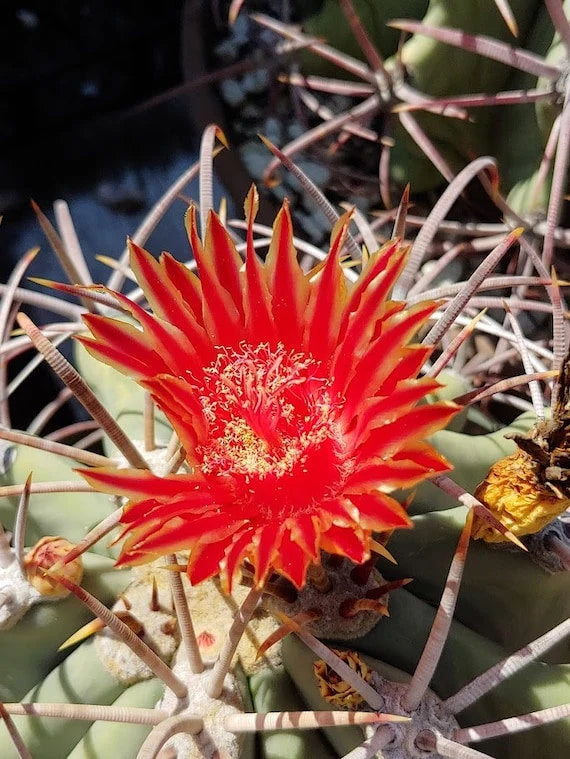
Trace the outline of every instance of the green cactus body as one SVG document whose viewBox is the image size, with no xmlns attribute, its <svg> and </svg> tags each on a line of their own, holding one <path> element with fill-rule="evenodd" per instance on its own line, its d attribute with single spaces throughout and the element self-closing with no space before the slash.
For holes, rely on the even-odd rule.
<svg viewBox="0 0 570 759">
<path fill-rule="evenodd" d="M 413 75 L 413 84 L 428 95 L 460 94 L 465 92 L 466 82 L 473 92 L 487 92 L 503 87 L 509 73 L 509 68 L 502 64 L 419 35 L 415 35 L 403 45 L 403 62 Z M 450 0 L 431 0 L 428 10 L 422 20 L 426 25 L 456 28 L 472 34 L 483 34 L 498 40 L 512 43 L 513 39 L 498 11 L 493 0 L 482 0 L 467 4 L 454 2 Z M 531 26 L 536 12 L 541 3 L 536 0 L 511 0 L 509 4 L 519 26 L 519 35 L 522 40 Z M 403 18 L 404 14 L 400 13 L 398 17 Z"/>
<path fill-rule="evenodd" d="M 410 77 L 409 84 L 429 96 L 438 97 L 463 94 L 467 92 L 497 92 L 504 86 L 510 73 L 508 67 L 478 55 L 444 44 L 421 35 L 414 35 L 405 44 L 402 51 L 402 60 Z M 496 136 L 495 112 L 489 108 L 477 110 L 471 123 L 427 113 L 414 114 L 418 122 L 440 150 L 453 169 L 459 169 L 473 156 L 494 152 L 492 145 Z M 442 26 L 460 29 L 470 34 L 483 34 L 504 42 L 512 42 L 512 38 L 492 0 L 474 3 L 458 3 L 447 0 L 432 0 L 422 22 L 431 26 Z M 441 175 L 398 123 L 394 136 L 397 144 L 392 152 L 392 175 L 400 185 L 409 181 L 417 193 L 441 184 Z M 509 3 L 519 24 L 520 34 L 522 39 L 532 23 L 538 3 L 534 0 L 521 0 Z M 401 19 L 405 14 L 399 12 Z"/>
<path fill-rule="evenodd" d="M 300 692 L 282 666 L 263 670 L 251 677 L 249 684 L 255 710 L 259 713 L 274 711 L 290 710 L 294 711 L 306 708 Z M 335 755 L 327 741 L 317 731 L 294 731 L 263 732 L 259 737 L 261 756 L 265 759 L 304 759 L 308 757 L 318 757 L 324 759 L 333 759 Z"/>
<path fill-rule="evenodd" d="M 385 25 L 389 20 L 398 17 L 422 19 L 428 7 L 428 0 L 386 0 L 380 3 L 367 0 L 352 0 L 355 10 L 371 39 L 383 57 L 387 58 L 396 52 L 399 38 L 399 32 Z M 363 54 L 348 24 L 339 22 L 341 11 L 337 0 L 326 0 L 317 14 L 308 18 L 303 26 L 307 33 L 325 40 L 331 46 L 357 58 L 364 59 Z M 313 73 L 325 76 L 338 76 L 338 69 L 331 63 L 306 52 L 302 58 L 302 65 Z"/>
<path fill-rule="evenodd" d="M 69 755 L 68 759 L 105 759 L 114 755 L 119 749 L 121 759 L 135 759 L 141 746 L 151 729 L 149 726 L 99 721 L 92 724 L 85 734 Z M 138 682 L 126 689 L 114 702 L 114 706 L 121 707 L 132 707 L 153 708 L 162 695 L 163 691 L 163 686 L 157 679 Z"/>
<path fill-rule="evenodd" d="M 75 650 L 24 697 L 22 701 L 54 702 L 84 704 L 112 704 L 123 692 L 126 688 L 102 666 L 94 645 L 95 641 L 91 640 L 85 643 Z M 20 732 L 32 754 L 45 759 L 60 759 L 66 757 L 88 730 L 90 723 L 86 721 L 48 718 L 27 717 L 14 719 Z M 17 759 L 17 754 L 4 727 L 0 731 L 0 755 L 6 759 Z"/>
<path fill-rule="evenodd" d="M 564 84 L 561 80 L 559 96 L 529 104 L 479 108 L 473 111 L 470 122 L 423 112 L 414 113 L 414 117 L 452 168 L 458 170 L 475 155 L 498 155 L 501 175 L 502 190 L 513 207 L 520 213 L 543 212 L 548 201 L 549 182 L 535 194 L 534 183 L 545 143 L 555 118 L 560 113 Z M 547 62 L 559 64 L 566 54 L 559 34 L 554 35 L 552 21 L 543 3 L 538 0 L 519 0 L 509 2 L 519 30 L 518 39 L 512 37 L 493 0 L 480 0 L 475 3 L 458 3 L 451 0 L 432 0 L 428 3 L 382 3 L 354 2 L 355 10 L 372 41 L 387 60 L 387 69 L 395 69 L 395 37 L 391 36 L 392 30 L 383 26 L 393 18 L 417 19 L 428 25 L 454 28 L 520 47 L 545 57 Z M 404 45 L 401 53 L 409 84 L 427 96 L 440 97 L 470 93 L 494 93 L 504 90 L 523 90 L 537 87 L 549 90 L 552 83 L 509 67 L 484 56 L 445 44 L 420 34 L 413 34 Z M 391 151 L 391 177 L 401 185 L 410 182 L 415 192 L 421 192 L 441 184 L 441 175 L 399 122 L 395 121 L 392 136 L 396 142 Z M 307 32 L 324 38 L 330 45 L 357 58 L 363 55 L 348 25 L 338 22 L 341 11 L 337 3 L 332 0 L 304 24 Z M 303 71 L 335 77 L 339 75 L 338 69 L 331 63 L 306 52 L 301 61 Z M 566 13 L 570 13 L 570 3 L 564 5 Z"/>
<path fill-rule="evenodd" d="M 394 681 L 407 679 L 405 673 L 413 673 L 432 625 L 435 612 L 433 607 L 405 590 L 400 590 L 391 597 L 389 618 L 385 619 L 371 632 L 363 638 L 353 641 L 353 648 L 377 660 L 367 659 L 368 663 L 382 675 Z M 482 724 L 500 718 L 566 702 L 570 685 L 570 669 L 568 665 L 547 665 L 534 662 L 457 716 L 460 725 Z M 465 684 L 506 656 L 505 650 L 458 622 L 453 622 L 447 642 L 431 685 L 432 690 L 442 699 L 455 693 Z M 548 759 L 552 756 L 564 755 L 570 736 L 567 724 L 559 723 L 479 744 L 482 750 L 499 759 Z M 315 709 L 329 708 L 318 691 L 312 665 L 317 657 L 292 636 L 283 643 L 283 655 L 285 667 L 307 703 Z M 341 756 L 362 742 L 362 734 L 356 727 L 332 729 L 326 733 Z"/>
<path fill-rule="evenodd" d="M 469 551 L 455 614 L 457 620 L 510 652 L 521 648 L 570 616 L 570 601 L 567 573 L 547 574 L 519 549 L 511 549 L 503 544 L 498 548 L 479 541 L 472 541 Z M 398 559 L 398 567 L 382 563 L 382 572 L 388 576 L 415 577 L 410 587 L 414 594 L 433 605 L 437 605 L 442 592 L 446 574 L 462 527 L 465 521 L 466 510 L 461 506 L 447 511 L 436 511 L 414 517 L 414 530 L 394 535 L 389 547 Z M 570 649 L 567 641 L 551 649 L 545 657 L 546 661 L 559 664 L 570 662 Z"/>
<path fill-rule="evenodd" d="M 35 604 L 14 627 L 0 632 L 0 645 L 3 651 L 11 653 L 0 656 L 0 701 L 17 701 L 47 674 L 64 655 L 57 652 L 57 648 L 76 630 L 91 619 L 90 614 L 72 598 Z M 106 604 L 110 604 L 123 589 L 128 581 L 129 570 L 115 570 L 113 560 L 88 552 L 83 555 L 84 573 L 83 586 Z"/>
<path fill-rule="evenodd" d="M 144 391 L 140 386 L 123 375 L 113 368 L 96 360 L 88 354 L 82 346 L 76 343 L 74 355 L 75 359 L 75 365 L 97 396 L 132 440 L 143 440 L 143 421 Z M 172 431 L 165 417 L 159 410 L 155 412 L 155 439 L 158 446 L 167 444 Z M 117 456 L 117 450 L 109 440 L 104 438 L 104 447 L 106 454 L 110 456 Z"/>
<path fill-rule="evenodd" d="M 29 516 L 25 543 L 30 546 L 46 535 L 59 535 L 76 544 L 89 530 L 112 512 L 117 507 L 108 496 L 93 492 L 71 493 L 47 493 L 31 495 Z M 78 464 L 54 454 L 26 446 L 14 446 L 15 454 L 11 465 L 0 478 L 0 485 L 11 485 L 24 483 L 31 472 L 32 482 L 45 481 L 63 481 L 70 480 L 83 481 L 74 471 Z M 7 527 L 12 527 L 18 502 L 18 496 L 0 499 L 0 521 Z M 101 541 L 92 550 L 107 556 L 113 556 L 107 547 L 108 541 Z"/>
<path fill-rule="evenodd" d="M 554 117 L 552 113 L 554 106 L 548 101 L 539 101 L 535 104 L 520 104 L 497 110 L 496 115 L 499 127 L 496 131 L 496 152 L 501 170 L 501 184 L 510 205 L 520 213 L 544 213 L 548 203 L 551 179 L 547 179 L 539 193 L 534 192 L 536 177 L 542 155 Z M 560 54 L 557 44 L 553 39 L 553 26 L 545 6 L 541 6 L 538 10 L 535 21 L 525 40 L 525 49 L 542 56 L 549 60 L 559 60 Z M 549 89 L 551 84 L 532 75 L 514 70 L 506 82 L 506 89 L 513 90 L 540 87 Z"/>
<path fill-rule="evenodd" d="M 543 101 L 538 101 L 535 105 L 536 115 L 538 126 L 544 142 L 547 140 L 554 122 L 556 118 L 561 112 L 564 99 L 564 90 L 570 64 L 567 52 L 563 42 L 558 33 L 555 33 L 553 40 L 551 36 L 551 43 L 546 52 L 545 59 L 548 63 L 556 65 L 565 64 L 566 71 L 557 84 L 558 94 L 559 95 L 557 103 L 549 100 Z M 563 5 L 566 16 L 570 17 L 570 2 L 566 0 Z M 549 82 L 539 77 L 538 83 L 538 87 L 547 87 Z"/>
<path fill-rule="evenodd" d="M 284 665 L 287 672 L 299 693 L 308 707 L 320 710 L 330 709 L 330 705 L 323 699 L 317 687 L 317 683 L 313 669 L 313 664 L 317 657 L 294 637 L 290 636 L 283 644 Z M 351 725 L 340 729 L 328 730 L 323 731 L 338 755 L 342 756 L 362 742 L 362 732 L 359 727 Z"/>
</svg>

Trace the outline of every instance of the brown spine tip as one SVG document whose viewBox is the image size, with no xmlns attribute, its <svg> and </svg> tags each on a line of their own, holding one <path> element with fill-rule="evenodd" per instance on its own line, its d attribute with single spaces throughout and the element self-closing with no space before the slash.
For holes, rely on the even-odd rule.
<svg viewBox="0 0 570 759">
<path fill-rule="evenodd" d="M 365 585 L 368 581 L 378 558 L 376 554 L 372 553 L 371 557 L 363 563 L 354 567 L 350 573 L 351 580 L 358 585 Z"/>
<path fill-rule="evenodd" d="M 369 598 L 362 598 L 360 599 L 347 599 L 340 604 L 339 609 L 339 615 L 344 618 L 351 618 L 357 615 L 358 613 L 366 611 L 376 613 L 382 616 L 390 616 L 386 605 L 377 600 Z"/>
<path fill-rule="evenodd" d="M 149 607 L 151 611 L 155 611 L 155 612 L 160 610 L 160 605 L 158 597 L 158 589 L 156 579 L 157 578 L 153 575 L 152 581 L 152 585 L 151 596 Z"/>
<path fill-rule="evenodd" d="M 330 592 L 332 589 L 332 582 L 330 577 L 323 567 L 324 566 L 320 565 L 312 565 L 309 569 L 307 575 L 307 581 L 320 592 L 324 594 Z"/>
</svg>

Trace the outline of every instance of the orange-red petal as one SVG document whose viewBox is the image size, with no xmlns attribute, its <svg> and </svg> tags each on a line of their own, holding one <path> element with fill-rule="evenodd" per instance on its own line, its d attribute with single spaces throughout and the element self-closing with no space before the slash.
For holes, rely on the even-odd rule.
<svg viewBox="0 0 570 759">
<path fill-rule="evenodd" d="M 287 201 L 285 201 L 274 223 L 272 238 L 265 265 L 269 289 L 272 295 L 272 310 L 278 338 L 288 348 L 298 348 L 301 344 L 304 320 L 303 315 L 308 299 L 309 285 L 297 261 L 297 255 L 293 245 L 293 235 L 291 218 Z"/>
<path fill-rule="evenodd" d="M 332 525 L 323 535 L 321 539 L 321 547 L 325 550 L 331 553 L 344 555 L 357 563 L 361 563 L 368 558 L 369 552 L 364 545 L 365 541 L 365 536 L 361 529 L 348 528 Z"/>
<path fill-rule="evenodd" d="M 358 522 L 363 529 L 378 531 L 382 531 L 411 526 L 411 521 L 404 509 L 395 499 L 378 491 L 374 490 L 370 492 L 350 494 L 349 498 L 358 510 L 359 514 Z"/>
<path fill-rule="evenodd" d="M 391 423 L 374 428 L 366 440 L 358 449 L 360 456 L 364 459 L 374 456 L 388 457 L 398 453 L 407 443 L 427 437 L 447 424 L 458 412 L 461 408 L 450 402 L 442 402 L 420 406 L 404 414 Z"/>
<path fill-rule="evenodd" d="M 347 235 L 352 212 L 348 212 L 339 218 L 332 232 L 330 250 L 324 266 L 316 282 L 311 283 L 311 291 L 307 311 L 307 331 L 305 339 L 306 351 L 319 360 L 328 362 L 337 344 L 343 308 L 346 298 L 346 280 L 340 264 L 340 253 Z"/>
<path fill-rule="evenodd" d="M 238 345 L 243 335 L 243 329 L 239 311 L 230 294 L 219 282 L 213 265 L 206 251 L 202 246 L 197 230 L 195 209 L 192 205 L 186 214 L 185 221 L 189 238 L 198 267 L 203 293 L 203 314 L 204 324 L 214 344 L 231 346 Z"/>
<path fill-rule="evenodd" d="M 129 468 L 121 469 L 114 467 L 99 467 L 101 468 L 81 469 L 75 469 L 90 484 L 100 491 L 133 499 L 144 497 L 168 498 L 177 495 L 182 492 L 192 491 L 199 486 L 195 478 L 191 475 L 171 475 L 160 477 L 147 470 Z"/>
</svg>

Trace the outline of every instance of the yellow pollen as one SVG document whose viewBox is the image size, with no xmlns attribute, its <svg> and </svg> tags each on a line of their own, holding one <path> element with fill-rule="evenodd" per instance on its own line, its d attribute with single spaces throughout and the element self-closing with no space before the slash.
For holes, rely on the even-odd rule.
<svg viewBox="0 0 570 759">
<path fill-rule="evenodd" d="M 224 435 L 216 439 L 205 453 L 201 469 L 207 473 L 213 473 L 231 470 L 232 473 L 247 475 L 265 476 L 272 472 L 277 476 L 281 476 L 291 469 L 301 453 L 299 445 L 295 445 L 295 441 L 291 441 L 287 448 L 276 455 L 266 441 L 257 436 L 244 419 L 232 419 L 227 423 Z"/>
<path fill-rule="evenodd" d="M 207 473 L 215 473 L 219 471 L 230 471 L 235 474 L 252 475 L 263 477 L 271 473 L 278 477 L 285 475 L 297 465 L 302 465 L 307 449 L 316 447 L 335 434 L 334 426 L 329 421 L 330 404 L 323 404 L 317 425 L 314 421 L 312 427 L 296 436 L 283 436 L 277 446 L 272 446 L 264 439 L 259 437 L 243 418 L 231 418 L 225 426 L 224 434 L 214 439 L 205 451 L 201 469 Z"/>
<path fill-rule="evenodd" d="M 222 352 L 214 364 L 205 369 L 204 391 L 200 398 L 209 427 L 209 441 L 197 451 L 202 456 L 201 469 L 208 474 L 234 474 L 263 479 L 269 475 L 281 478 L 296 467 L 303 469 L 308 451 L 337 435 L 333 417 L 333 403 L 327 388 L 331 381 L 317 377 L 315 371 L 320 366 L 312 357 L 300 353 L 288 352 L 281 345 L 273 350 L 267 344 L 254 347 L 244 345 L 239 352 L 227 349 Z"/>
</svg>

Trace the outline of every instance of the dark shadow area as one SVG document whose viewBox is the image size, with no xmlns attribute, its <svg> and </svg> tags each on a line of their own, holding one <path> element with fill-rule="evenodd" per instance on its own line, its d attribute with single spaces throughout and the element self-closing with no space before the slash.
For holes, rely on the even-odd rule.
<svg viewBox="0 0 570 759">
<path fill-rule="evenodd" d="M 26 274 L 59 280 L 66 279 L 42 233 L 29 204 L 32 197 L 53 222 L 53 202 L 59 198 L 66 199 L 94 281 L 106 281 L 111 270 L 94 258 L 101 254 L 116 258 L 122 251 L 126 240 L 171 183 L 196 160 L 199 138 L 186 101 L 177 98 L 155 106 L 149 101 L 181 83 L 181 22 L 184 0 L 164 0 L 142 4 L 131 0 L 115 2 L 108 0 L 62 0 L 55 2 L 4 3 L 0 39 L 3 52 L 0 73 L 0 209 L 3 219 L 0 229 L 0 282 L 5 282 L 16 263 L 29 248 L 40 246 L 41 251 Z M 43 366 L 10 399 L 14 426 L 24 428 L 55 392 L 60 382 Z M 189 253 L 183 223 L 184 201 L 176 201 L 147 245 L 156 254 L 165 249 L 184 259 Z M 67 406 L 53 418 L 52 429 L 83 417 L 82 411 Z M 40 324 L 63 319 L 28 306 L 24 309 Z M 30 352 L 10 363 L 10 379 L 27 363 Z M 197 183 L 186 194 L 197 197 Z"/>
</svg>

